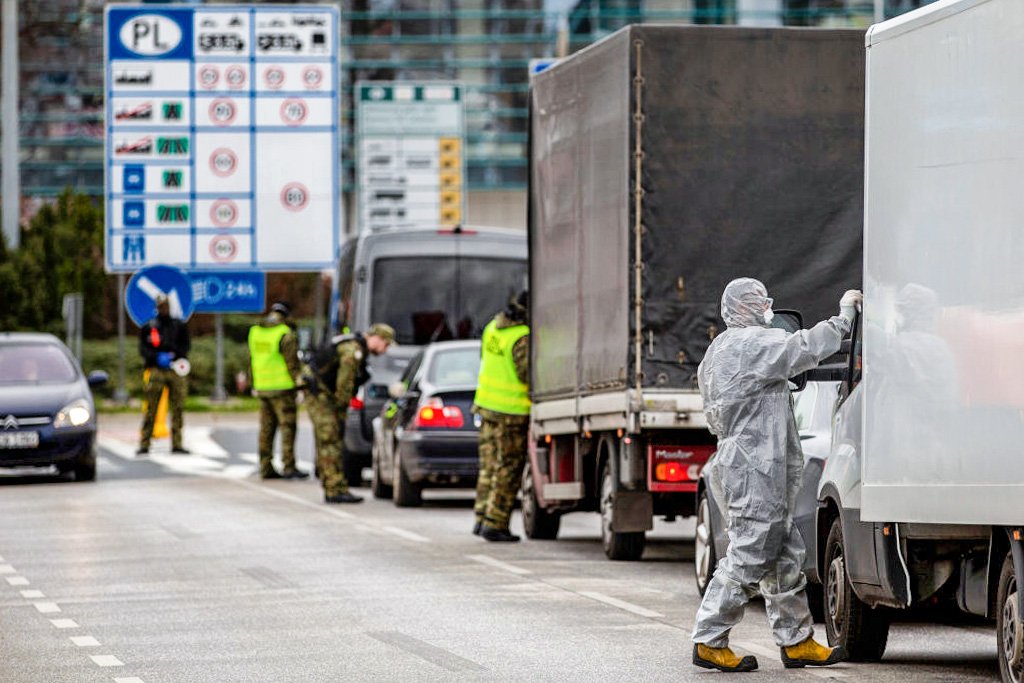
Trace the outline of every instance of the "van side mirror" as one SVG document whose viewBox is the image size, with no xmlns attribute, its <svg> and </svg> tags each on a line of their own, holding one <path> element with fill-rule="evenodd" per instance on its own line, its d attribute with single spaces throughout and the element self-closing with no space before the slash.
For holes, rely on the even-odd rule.
<svg viewBox="0 0 1024 683">
<path fill-rule="evenodd" d="M 781 329 L 791 334 L 803 329 L 802 315 L 798 311 L 788 310 L 775 310 L 771 325 L 772 328 Z M 789 379 L 794 386 L 792 390 L 798 392 L 804 389 L 808 380 L 808 374 L 806 372 L 798 375 Z"/>
</svg>

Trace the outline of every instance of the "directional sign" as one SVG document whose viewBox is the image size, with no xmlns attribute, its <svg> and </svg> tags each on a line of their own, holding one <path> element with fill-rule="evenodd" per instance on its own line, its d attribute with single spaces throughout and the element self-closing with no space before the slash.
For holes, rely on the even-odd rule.
<svg viewBox="0 0 1024 683">
<path fill-rule="evenodd" d="M 144 268 L 135 273 L 129 281 L 125 293 L 126 309 L 133 322 L 140 327 L 156 315 L 155 299 L 160 295 L 168 296 L 171 316 L 186 321 L 194 311 L 193 285 L 188 275 L 179 269 L 168 266 L 157 265 Z"/>
<path fill-rule="evenodd" d="M 341 228 L 339 103 L 339 12 L 335 6 L 206 5 L 190 6 L 108 4 L 105 11 L 106 143 L 106 267 L 109 272 L 130 272 L 159 262 L 191 270 L 318 270 L 331 266 Z"/>
<path fill-rule="evenodd" d="M 357 157 L 360 229 L 364 231 L 400 227 L 430 227 L 458 225 L 465 220 L 464 110 L 462 85 L 454 83 L 361 82 L 356 85 Z"/>
<path fill-rule="evenodd" d="M 529 60 L 528 67 L 528 71 L 529 79 L 532 81 L 535 76 L 549 68 L 558 62 L 559 60 L 555 58 L 534 58 Z"/>
<path fill-rule="evenodd" d="M 199 313 L 259 313 L 265 309 L 265 276 L 264 272 L 216 271 L 194 271 L 189 274 L 192 284 L 192 291 L 194 299 L 194 312 Z"/>
</svg>

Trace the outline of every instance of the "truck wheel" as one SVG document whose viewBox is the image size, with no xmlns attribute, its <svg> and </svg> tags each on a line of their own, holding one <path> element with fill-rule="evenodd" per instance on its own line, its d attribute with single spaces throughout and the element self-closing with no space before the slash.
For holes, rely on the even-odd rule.
<svg viewBox="0 0 1024 683">
<path fill-rule="evenodd" d="M 421 488 L 410 480 L 401 462 L 401 458 L 396 455 L 395 460 L 395 472 L 393 482 L 393 501 L 396 506 L 401 507 L 417 507 L 422 505 L 422 493 Z"/>
<path fill-rule="evenodd" d="M 717 562 L 708 496 L 706 491 L 702 491 L 698 499 L 696 515 L 696 524 L 694 544 L 694 565 L 696 584 L 699 594 L 703 596 L 713 576 Z"/>
<path fill-rule="evenodd" d="M 551 540 L 556 538 L 560 527 L 560 514 L 551 513 L 541 507 L 538 502 L 531 465 L 528 463 L 524 470 L 522 486 L 522 500 L 521 509 L 524 531 L 528 538 L 536 540 Z"/>
<path fill-rule="evenodd" d="M 832 646 L 841 645 L 848 651 L 850 661 L 877 661 L 881 659 L 886 647 L 889 628 L 889 619 L 885 612 L 871 608 L 860 600 L 854 592 L 845 571 L 845 550 L 840 519 L 836 518 L 833 522 L 825 547 L 825 581 L 824 585 L 825 605 L 824 621 L 829 642 Z"/>
<path fill-rule="evenodd" d="M 609 559 L 631 561 L 639 560 L 642 555 L 645 544 L 645 532 L 630 532 L 620 533 L 612 531 L 612 524 L 615 488 L 615 483 L 612 473 L 610 464 L 606 463 L 603 472 L 601 489 L 600 510 L 602 521 L 602 542 L 605 553 Z"/>
<path fill-rule="evenodd" d="M 1018 592 L 1021 588 L 1017 583 L 1013 563 L 1012 556 L 1009 552 L 1004 560 L 999 580 L 996 605 L 997 609 L 998 658 L 1001 676 L 1004 683 L 1022 683 L 1024 679 L 1024 616 L 1019 612 Z"/>
<path fill-rule="evenodd" d="M 375 439 L 372 449 L 372 470 L 371 491 L 374 498 L 379 499 L 390 499 L 393 495 L 392 487 L 385 484 L 382 479 L 381 473 L 380 450 Z"/>
</svg>

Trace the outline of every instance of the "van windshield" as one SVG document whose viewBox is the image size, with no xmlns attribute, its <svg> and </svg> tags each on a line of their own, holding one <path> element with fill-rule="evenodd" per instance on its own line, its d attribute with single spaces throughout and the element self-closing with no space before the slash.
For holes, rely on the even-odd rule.
<svg viewBox="0 0 1024 683">
<path fill-rule="evenodd" d="M 524 288 L 527 276 L 527 262 L 522 260 L 445 256 L 441 257 L 410 257 L 377 259 L 374 264 L 371 310 L 371 321 L 388 323 L 395 328 L 397 341 L 401 344 L 424 344 L 455 339 L 479 338 L 484 328 L 494 315 L 505 308 L 510 297 Z"/>
</svg>

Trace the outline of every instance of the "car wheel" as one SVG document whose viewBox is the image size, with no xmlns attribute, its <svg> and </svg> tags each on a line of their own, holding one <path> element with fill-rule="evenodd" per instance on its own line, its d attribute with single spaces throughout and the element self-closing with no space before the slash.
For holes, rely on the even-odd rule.
<svg viewBox="0 0 1024 683">
<path fill-rule="evenodd" d="M 825 547 L 824 620 L 829 643 L 833 646 L 841 645 L 846 649 L 851 661 L 879 661 L 885 652 L 890 624 L 888 615 L 880 609 L 870 607 L 859 599 L 853 590 L 845 570 L 845 550 L 840 519 L 836 518 L 832 524 Z"/>
<path fill-rule="evenodd" d="M 381 474 L 381 450 L 377 441 L 375 438 L 372 450 L 372 468 L 371 491 L 374 498 L 381 499 L 390 499 L 393 495 L 392 487 L 384 483 Z"/>
<path fill-rule="evenodd" d="M 396 506 L 401 507 L 416 507 L 422 505 L 422 493 L 421 488 L 410 480 L 401 461 L 401 459 L 396 453 L 395 460 L 395 474 L 393 482 L 393 501 Z"/>
<path fill-rule="evenodd" d="M 615 560 L 634 561 L 641 558 L 645 544 L 645 532 L 616 532 L 612 530 L 612 524 L 614 505 L 615 484 L 610 464 L 606 463 L 603 471 L 600 502 L 600 510 L 602 521 L 602 543 L 606 556 L 610 559 Z"/>
<path fill-rule="evenodd" d="M 522 487 L 522 498 L 521 511 L 525 535 L 530 539 L 539 540 L 551 540 L 556 538 L 559 530 L 561 515 L 549 512 L 540 506 L 537 499 L 537 494 L 532 473 L 532 466 L 528 463 L 524 469 Z"/>
<path fill-rule="evenodd" d="M 699 594 L 703 596 L 714 574 L 717 562 L 710 506 L 707 491 L 701 491 L 698 499 L 696 515 L 696 524 L 694 544 L 694 566 L 696 583 Z"/>
<path fill-rule="evenodd" d="M 74 476 L 75 481 L 81 482 L 88 481 L 94 481 L 96 477 L 97 466 L 94 452 L 80 457 L 76 461 L 73 468 Z"/>
<path fill-rule="evenodd" d="M 998 659 L 1002 680 L 1007 683 L 1024 683 L 1024 616 L 1020 612 L 1018 591 L 1022 588 L 1017 585 L 1012 556 L 1009 552 L 1004 560 L 998 584 L 996 605 L 997 611 Z"/>
</svg>

